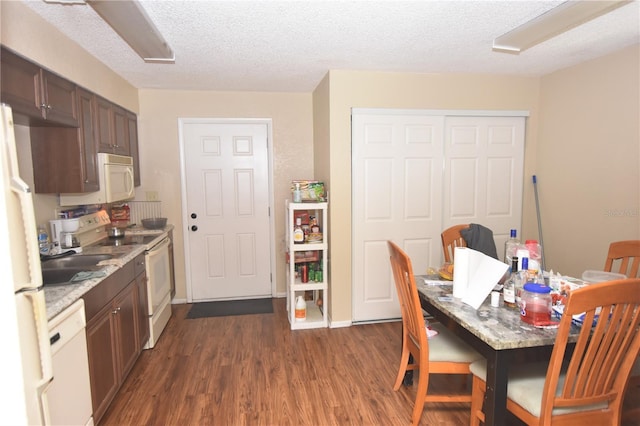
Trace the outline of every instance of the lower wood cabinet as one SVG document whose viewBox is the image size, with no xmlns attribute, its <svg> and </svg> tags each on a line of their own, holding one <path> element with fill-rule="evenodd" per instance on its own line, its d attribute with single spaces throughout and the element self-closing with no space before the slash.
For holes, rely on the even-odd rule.
<svg viewBox="0 0 640 426">
<path fill-rule="evenodd" d="M 146 304 L 147 299 L 146 286 L 146 275 L 142 272 L 136 276 L 136 265 L 144 262 L 144 253 L 106 279 L 86 294 L 85 301 L 88 322 L 86 329 L 94 423 L 98 423 L 106 411 L 127 376 L 135 364 L 149 335 Z M 119 291 L 113 297 L 109 297 L 115 290 Z M 104 305 L 97 310 L 99 304 Z M 123 279 L 126 283 L 123 287 Z"/>
</svg>

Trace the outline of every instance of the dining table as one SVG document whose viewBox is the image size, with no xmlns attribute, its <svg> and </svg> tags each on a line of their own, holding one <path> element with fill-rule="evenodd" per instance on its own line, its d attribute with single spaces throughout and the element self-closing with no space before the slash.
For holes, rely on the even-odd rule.
<svg viewBox="0 0 640 426">
<path fill-rule="evenodd" d="M 425 311 L 485 357 L 487 361 L 486 393 L 484 405 L 485 425 L 506 425 L 507 380 L 509 370 L 525 362 L 546 360 L 550 358 L 557 332 L 557 325 L 552 324 L 541 327 L 534 326 L 521 320 L 519 310 L 500 303 L 498 307 L 491 306 L 488 297 L 477 310 L 471 306 L 452 296 L 452 282 L 433 282 L 425 276 L 417 275 L 415 279 L 422 307 Z M 578 325 L 573 325 L 569 337 L 569 343 L 575 343 L 580 329 Z"/>
</svg>

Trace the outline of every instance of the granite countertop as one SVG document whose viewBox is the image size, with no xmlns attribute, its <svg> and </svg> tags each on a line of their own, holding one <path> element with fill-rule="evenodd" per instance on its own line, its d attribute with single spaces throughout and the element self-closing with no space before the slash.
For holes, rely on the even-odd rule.
<svg viewBox="0 0 640 426">
<path fill-rule="evenodd" d="M 426 296 L 433 305 L 451 317 L 466 329 L 493 348 L 497 350 L 553 345 L 556 340 L 557 328 L 539 328 L 522 321 L 518 310 L 507 307 L 501 303 L 499 307 L 492 307 L 487 299 L 477 310 L 458 299 L 452 297 L 442 300 L 438 298 L 445 296 L 452 296 L 452 284 L 436 285 L 430 285 L 424 284 L 424 276 L 416 276 L 416 282 L 419 292 Z M 569 341 L 575 341 L 580 327 L 573 325 Z"/>
<path fill-rule="evenodd" d="M 130 245 L 113 247 L 109 246 L 98 246 L 96 245 L 83 248 L 82 254 L 111 254 L 115 257 L 110 261 L 100 262 L 103 263 L 117 263 L 115 264 L 103 264 L 101 270 L 107 274 L 103 277 L 90 279 L 76 283 L 61 285 L 52 285 L 44 286 L 44 291 L 46 306 L 47 320 L 49 321 L 69 306 L 79 299 L 90 290 L 123 266 L 145 251 L 145 245 Z M 133 228 L 127 230 L 124 234 L 143 235 L 157 235 L 158 237 L 152 241 L 152 244 L 159 242 L 167 233 L 173 229 L 173 225 L 168 225 L 164 229 L 154 230 L 148 230 L 141 227 L 139 229 Z"/>
</svg>

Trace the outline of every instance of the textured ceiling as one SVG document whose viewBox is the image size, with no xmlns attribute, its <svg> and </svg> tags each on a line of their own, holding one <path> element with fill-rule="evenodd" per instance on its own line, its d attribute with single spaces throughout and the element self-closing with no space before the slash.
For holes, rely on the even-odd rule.
<svg viewBox="0 0 640 426">
<path fill-rule="evenodd" d="M 22 0 L 32 9 L 136 87 L 193 90 L 306 92 L 313 90 L 328 70 L 367 70 L 427 73 L 485 73 L 536 76 L 546 74 L 620 49 L 640 42 L 640 3 L 636 0 L 594 20 L 517 55 L 493 52 L 491 48 L 494 38 L 562 3 L 558 1 L 324 1 L 317 0 L 281 1 L 140 1 L 175 53 L 175 64 L 147 64 L 87 5 L 64 5 L 35 0 Z"/>
</svg>

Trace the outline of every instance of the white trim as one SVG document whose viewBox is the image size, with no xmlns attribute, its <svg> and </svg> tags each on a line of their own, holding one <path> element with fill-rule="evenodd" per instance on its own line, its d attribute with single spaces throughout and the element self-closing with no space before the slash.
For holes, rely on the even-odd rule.
<svg viewBox="0 0 640 426">
<path fill-rule="evenodd" d="M 400 109 L 378 108 L 351 108 L 351 114 L 390 115 L 423 115 L 446 116 L 477 116 L 500 117 L 527 117 L 530 115 L 529 111 L 519 110 L 440 110 L 418 109 Z"/>
<path fill-rule="evenodd" d="M 329 328 L 343 328 L 352 326 L 352 321 L 331 321 L 330 319 L 329 324 Z"/>
<path fill-rule="evenodd" d="M 183 125 L 191 123 L 200 124 L 200 123 L 223 124 L 262 124 L 267 126 L 268 183 L 269 199 L 269 219 L 270 243 L 271 293 L 273 298 L 276 294 L 277 275 L 276 260 L 276 243 L 274 195 L 274 188 L 273 175 L 274 171 L 273 146 L 273 132 L 272 119 L 268 118 L 178 118 L 179 145 L 180 153 L 180 161 L 181 195 L 182 224 L 188 224 L 188 219 L 186 177 L 186 168 L 185 161 Z M 185 303 L 193 303 L 191 284 L 191 271 L 187 264 L 187 259 L 190 259 L 189 246 L 187 243 L 188 227 L 185 227 L 183 231 L 184 250 L 185 260 L 185 280 L 187 298 Z"/>
</svg>

